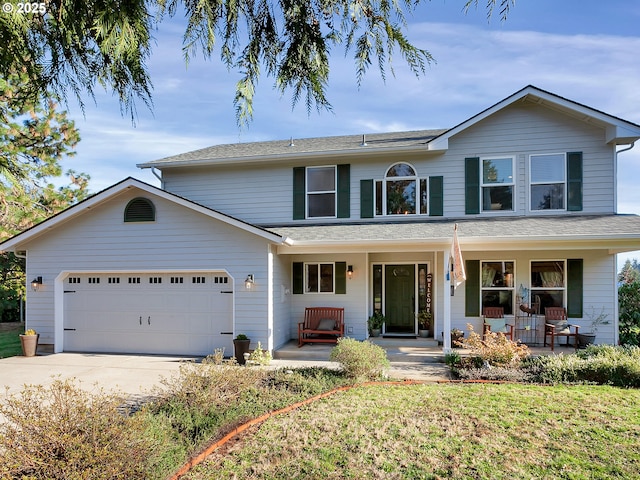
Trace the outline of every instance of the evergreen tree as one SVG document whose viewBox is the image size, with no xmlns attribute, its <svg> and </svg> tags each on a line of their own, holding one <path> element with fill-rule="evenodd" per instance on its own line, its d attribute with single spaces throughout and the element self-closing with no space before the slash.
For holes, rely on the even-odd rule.
<svg viewBox="0 0 640 480">
<path fill-rule="evenodd" d="M 49 180 L 62 174 L 61 160 L 74 154 L 73 149 L 79 140 L 79 135 L 73 123 L 66 116 L 66 112 L 58 111 L 55 96 L 45 93 L 38 96 L 26 94 L 23 87 L 28 79 L 24 71 L 0 79 L 0 242 L 64 209 L 82 199 L 88 195 L 88 176 L 70 171 L 66 174 L 69 180 L 69 185 L 57 188 Z M 20 299 L 24 297 L 25 282 L 24 269 L 24 260 L 10 253 L 0 254 L 0 320 L 17 320 Z"/>
<path fill-rule="evenodd" d="M 399 54 L 415 75 L 424 75 L 426 66 L 433 60 L 428 51 L 413 45 L 405 34 L 407 28 L 406 17 L 425 4 L 426 0 L 178 0 L 52 0 L 36 4 L 35 12 L 18 13 L 18 0 L 4 0 L 5 6 L 0 14 L 0 77 L 24 68 L 32 96 L 49 89 L 64 97 L 70 91 L 81 101 L 85 93 L 92 95 L 96 84 L 112 90 L 120 99 L 122 108 L 134 115 L 136 97 L 150 106 L 152 85 L 146 64 L 151 52 L 152 32 L 164 18 L 184 14 L 188 22 L 183 39 L 185 61 L 199 53 L 209 59 L 217 52 L 225 66 L 241 73 L 234 100 L 238 122 L 242 124 L 251 120 L 255 87 L 262 72 L 275 79 L 275 88 L 281 92 L 291 90 L 293 105 L 303 99 L 309 111 L 314 105 L 317 109 L 331 108 L 325 92 L 329 79 L 329 55 L 331 48 L 340 46 L 353 54 L 358 84 L 372 63 L 376 63 L 383 79 L 392 65 L 394 54 Z M 486 0 L 488 17 L 497 7 L 504 21 L 515 0 Z M 466 0 L 464 9 L 477 7 L 478 0 Z"/>
</svg>

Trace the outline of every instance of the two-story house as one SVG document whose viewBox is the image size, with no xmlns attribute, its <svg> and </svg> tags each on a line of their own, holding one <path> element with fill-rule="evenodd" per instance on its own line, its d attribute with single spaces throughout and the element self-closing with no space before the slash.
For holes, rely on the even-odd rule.
<svg viewBox="0 0 640 480">
<path fill-rule="evenodd" d="M 232 351 L 232 336 L 242 332 L 272 351 L 294 338 L 306 306 L 345 307 L 346 335 L 359 339 L 367 338 L 367 319 L 376 309 L 386 315 L 385 334 L 416 335 L 418 311 L 429 310 L 433 314 L 435 338 L 470 323 L 480 330 L 483 306 L 502 306 L 506 315 L 516 315 L 521 299 L 539 299 L 543 306 L 565 306 L 573 323 L 586 325 L 591 308 L 607 313 L 611 322 L 598 330 L 598 343 L 617 343 L 616 254 L 640 249 L 640 216 L 616 214 L 616 166 L 618 153 L 640 138 L 640 126 L 537 88 L 530 85 L 451 129 L 220 145 L 145 163 L 162 180 L 160 189 L 130 177 L 1 244 L 0 249 L 26 255 L 28 280 L 35 280 L 27 295 L 27 327 L 36 329 L 53 350 L 207 355 L 220 346 Z M 452 296 L 447 272 L 455 223 L 466 267 L 466 280 Z"/>
</svg>

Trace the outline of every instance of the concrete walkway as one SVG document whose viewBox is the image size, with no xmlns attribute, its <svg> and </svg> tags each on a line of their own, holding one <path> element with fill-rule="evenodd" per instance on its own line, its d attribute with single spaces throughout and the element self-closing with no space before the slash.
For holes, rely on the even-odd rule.
<svg viewBox="0 0 640 480">
<path fill-rule="evenodd" d="M 115 393 L 121 393 L 129 397 L 138 397 L 149 393 L 153 386 L 158 385 L 161 379 L 177 372 L 181 361 L 202 360 L 196 357 L 173 357 L 149 355 L 128 355 L 89 353 L 61 353 L 57 354 L 39 354 L 34 357 L 16 356 L 0 360 L 0 385 L 13 394 L 20 392 L 25 384 L 38 385 L 49 385 L 56 379 L 76 378 L 83 388 L 90 390 L 96 386 Z M 425 359 L 425 351 L 421 357 L 414 351 L 401 356 L 389 350 L 391 365 L 389 376 L 395 379 L 412 379 L 428 381 L 444 380 L 449 378 L 449 368 L 438 360 L 442 353 L 434 350 L 430 358 Z M 296 358 L 275 358 L 268 368 L 290 368 L 316 366 L 339 368 L 338 364 L 328 360 L 331 346 L 314 346 L 309 350 L 295 348 Z M 313 358 L 306 357 L 301 354 L 310 351 Z"/>
</svg>

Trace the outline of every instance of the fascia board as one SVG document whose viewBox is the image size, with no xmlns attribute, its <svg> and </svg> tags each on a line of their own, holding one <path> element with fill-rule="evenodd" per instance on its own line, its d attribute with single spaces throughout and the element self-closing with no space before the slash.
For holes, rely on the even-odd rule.
<svg viewBox="0 0 640 480">
<path fill-rule="evenodd" d="M 288 239 L 274 233 L 252 225 L 190 201 L 135 179 L 128 178 L 119 183 L 106 189 L 40 223 L 0 244 L 0 251 L 9 251 L 26 242 L 31 241 L 66 222 L 76 218 L 84 213 L 132 188 L 137 188 L 151 195 L 159 197 L 233 226 L 263 238 L 273 243 L 286 243 Z"/>
</svg>

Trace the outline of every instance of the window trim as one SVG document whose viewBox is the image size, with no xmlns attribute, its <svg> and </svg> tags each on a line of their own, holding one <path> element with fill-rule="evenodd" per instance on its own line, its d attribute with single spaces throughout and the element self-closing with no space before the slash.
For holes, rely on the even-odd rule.
<svg viewBox="0 0 640 480">
<path fill-rule="evenodd" d="M 533 259 L 529 260 L 528 282 L 529 282 L 529 297 L 531 302 L 532 302 L 537 291 L 546 291 L 553 290 L 562 291 L 563 300 L 561 306 L 567 309 L 568 281 L 568 258 L 560 259 L 556 258 L 554 259 L 548 259 L 544 258 L 542 259 Z M 539 262 L 558 262 L 563 264 L 563 287 L 534 287 L 531 276 L 532 276 L 532 264 Z M 541 310 L 540 314 L 544 316 L 544 311 Z"/>
<path fill-rule="evenodd" d="M 338 202 L 338 170 L 337 165 L 316 165 L 305 168 L 305 218 L 310 219 L 337 218 Z M 320 169 L 323 168 L 333 168 L 334 178 L 334 190 L 329 190 L 309 191 L 309 171 L 315 169 Z M 332 216 L 311 216 L 309 211 L 311 202 L 309 201 L 310 195 L 321 195 L 324 194 L 334 194 L 334 203 L 333 208 L 334 212 Z"/>
<path fill-rule="evenodd" d="M 399 161 L 391 164 L 385 171 L 383 178 L 373 180 L 373 211 L 374 217 L 392 217 L 399 218 L 405 216 L 429 216 L 429 201 L 430 187 L 429 182 L 430 176 L 422 177 L 418 175 L 418 172 L 414 165 L 405 161 Z M 414 181 L 415 203 L 415 213 L 395 214 L 388 213 L 387 208 L 387 183 L 397 181 L 409 181 Z M 389 170 L 398 165 L 406 165 L 412 169 L 415 175 L 411 176 L 389 177 Z M 422 205 L 423 193 L 421 189 L 423 180 L 425 186 L 424 197 L 426 200 L 426 205 Z M 382 213 L 378 213 L 378 207 L 380 203 Z M 423 206 L 425 211 L 422 214 Z"/>
<path fill-rule="evenodd" d="M 538 153 L 529 155 L 528 170 L 528 211 L 532 213 L 543 213 L 548 212 L 552 213 L 568 211 L 568 189 L 567 166 L 567 152 L 549 152 L 547 153 Z M 553 156 L 555 155 L 559 155 L 563 157 L 563 181 L 559 182 L 533 182 L 532 177 L 532 157 L 549 156 Z M 534 209 L 532 203 L 533 198 L 532 191 L 532 187 L 535 185 L 557 185 L 563 184 L 563 207 L 558 209 Z"/>
<path fill-rule="evenodd" d="M 308 295 L 327 295 L 336 294 L 336 262 L 322 261 L 315 262 L 303 262 L 303 294 Z M 326 291 L 320 291 L 321 279 L 322 278 L 321 271 L 321 265 L 331 265 L 332 269 L 332 290 L 328 292 Z M 316 265 L 318 268 L 318 275 L 317 279 L 318 291 L 309 291 L 308 274 L 308 265 Z"/>
<path fill-rule="evenodd" d="M 516 283 L 515 278 L 517 269 L 516 260 L 514 259 L 486 259 L 484 260 L 480 260 L 479 267 L 480 276 L 479 281 L 479 290 L 480 312 L 484 312 L 483 297 L 484 292 L 489 291 L 489 292 L 494 291 L 496 292 L 508 290 L 511 294 L 511 304 L 513 312 L 509 313 L 505 311 L 504 315 L 515 315 L 516 304 L 515 306 Z M 485 287 L 483 283 L 483 266 L 487 263 L 503 263 L 503 271 L 506 270 L 506 264 L 510 262 L 513 266 L 513 270 L 511 273 L 511 286 L 506 285 L 504 286 Z"/>
<path fill-rule="evenodd" d="M 480 197 L 479 201 L 480 211 L 481 214 L 512 214 L 516 209 L 517 188 L 516 183 L 516 155 L 489 155 L 479 157 L 479 193 Z M 484 160 L 498 160 L 500 159 L 511 159 L 512 179 L 510 183 L 484 183 Z M 508 187 L 512 187 L 511 209 L 507 210 L 488 210 L 484 209 L 484 188 L 497 187 Z"/>
</svg>

